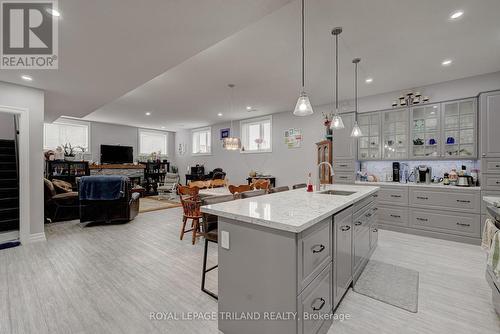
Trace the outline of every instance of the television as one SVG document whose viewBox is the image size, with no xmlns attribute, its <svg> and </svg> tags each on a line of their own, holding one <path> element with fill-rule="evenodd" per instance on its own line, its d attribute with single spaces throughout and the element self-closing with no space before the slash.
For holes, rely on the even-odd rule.
<svg viewBox="0 0 500 334">
<path fill-rule="evenodd" d="M 133 147 L 128 146 L 110 145 L 101 145 L 100 151 L 101 155 L 101 164 L 114 164 L 133 163 Z"/>
</svg>

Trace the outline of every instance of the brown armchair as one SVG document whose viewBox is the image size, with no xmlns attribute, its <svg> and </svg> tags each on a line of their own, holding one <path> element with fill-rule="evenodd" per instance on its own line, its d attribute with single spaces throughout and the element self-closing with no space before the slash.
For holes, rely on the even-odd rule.
<svg viewBox="0 0 500 334">
<path fill-rule="evenodd" d="M 44 179 L 44 198 L 45 218 L 50 222 L 64 221 L 78 219 L 79 217 L 79 200 L 77 192 L 72 191 L 71 184 L 64 181 L 54 179 L 51 181 L 47 179 Z"/>
</svg>

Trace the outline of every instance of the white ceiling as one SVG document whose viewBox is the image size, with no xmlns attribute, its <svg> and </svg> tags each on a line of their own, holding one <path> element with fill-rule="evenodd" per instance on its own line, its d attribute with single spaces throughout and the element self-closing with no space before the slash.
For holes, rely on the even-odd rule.
<svg viewBox="0 0 500 334">
<path fill-rule="evenodd" d="M 233 34 L 285 4 L 290 0 L 149 0 L 145 1 L 129 0 L 59 0 L 59 9 L 62 15 L 59 26 L 59 70 L 36 70 L 32 71 L 0 70 L 0 80 L 39 88 L 46 91 L 45 100 L 46 120 L 53 120 L 62 115 L 81 117 L 110 102 L 221 40 Z M 21 74 L 30 74 L 35 80 L 28 84 L 20 78 Z"/>
<path fill-rule="evenodd" d="M 150 1 L 147 7 L 140 1 L 122 0 L 95 1 L 96 6 L 89 6 L 89 1 L 61 1 L 63 20 L 60 30 L 62 36 L 61 69 L 57 71 L 33 72 L 33 85 L 47 90 L 47 112 L 52 115 L 86 116 L 91 120 L 173 130 L 207 125 L 230 119 L 243 118 L 293 109 L 300 89 L 300 3 L 274 0 Z M 331 70 L 332 54 L 330 29 L 336 26 L 343 26 L 340 45 L 340 99 L 353 98 L 353 57 L 361 57 L 360 96 L 364 96 L 416 87 L 500 70 L 500 0 L 376 0 L 306 0 L 307 90 L 315 106 L 330 103 L 332 86 Z M 228 83 L 237 84 L 234 93 L 235 111 L 230 113 Z M 449 14 L 458 9 L 466 11 L 462 18 L 453 22 L 448 21 Z M 0 73 L 0 80 L 19 82 L 17 73 Z M 446 58 L 454 59 L 450 67 L 441 67 L 441 61 Z M 259 109 L 250 113 L 244 111 L 247 104 Z M 374 82 L 368 85 L 363 82 L 366 76 L 374 77 Z"/>
</svg>

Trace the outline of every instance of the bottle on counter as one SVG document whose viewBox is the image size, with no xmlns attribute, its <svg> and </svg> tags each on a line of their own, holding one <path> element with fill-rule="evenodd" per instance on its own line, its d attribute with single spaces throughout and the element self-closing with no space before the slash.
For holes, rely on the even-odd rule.
<svg viewBox="0 0 500 334">
<path fill-rule="evenodd" d="M 471 172 L 471 176 L 473 180 L 473 184 L 474 186 L 478 186 L 478 179 L 479 173 L 478 169 L 472 169 Z"/>
<path fill-rule="evenodd" d="M 313 192 L 313 186 L 311 178 L 311 173 L 308 174 L 307 183 L 307 192 Z"/>
<path fill-rule="evenodd" d="M 455 168 L 453 168 L 449 174 L 449 178 L 450 184 L 454 184 L 453 185 L 457 183 L 458 179 L 458 175 Z"/>
<path fill-rule="evenodd" d="M 444 173 L 443 181 L 443 185 L 448 185 L 450 184 L 449 175 L 448 173 Z"/>
</svg>

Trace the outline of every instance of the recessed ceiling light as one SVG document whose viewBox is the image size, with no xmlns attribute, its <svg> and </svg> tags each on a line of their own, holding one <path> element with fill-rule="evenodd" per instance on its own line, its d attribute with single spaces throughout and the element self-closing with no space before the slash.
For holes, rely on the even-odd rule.
<svg viewBox="0 0 500 334">
<path fill-rule="evenodd" d="M 151 112 L 146 112 L 145 114 L 146 116 L 150 116 L 151 114 Z"/>
<path fill-rule="evenodd" d="M 252 109 L 252 107 L 251 106 L 247 106 L 246 109 L 247 111 L 251 111 Z"/>
<path fill-rule="evenodd" d="M 222 113 L 218 113 L 218 114 L 216 115 L 220 117 L 224 115 Z"/>
<path fill-rule="evenodd" d="M 444 66 L 447 66 L 451 64 L 452 62 L 452 60 L 448 59 L 444 60 L 443 60 L 441 64 Z"/>
<path fill-rule="evenodd" d="M 27 75 L 22 75 L 21 78 L 26 81 L 33 81 L 33 78 L 31 76 Z"/>
<path fill-rule="evenodd" d="M 450 19 L 453 20 L 460 18 L 464 13 L 463 11 L 459 10 L 454 12 L 450 15 Z"/>
<path fill-rule="evenodd" d="M 60 17 L 61 15 L 59 11 L 55 9 L 50 8 L 49 7 L 46 11 L 50 14 L 55 17 Z"/>
<path fill-rule="evenodd" d="M 372 83 L 373 82 L 373 78 L 368 78 L 364 80 L 366 81 L 364 82 L 368 83 Z"/>
</svg>

